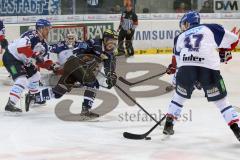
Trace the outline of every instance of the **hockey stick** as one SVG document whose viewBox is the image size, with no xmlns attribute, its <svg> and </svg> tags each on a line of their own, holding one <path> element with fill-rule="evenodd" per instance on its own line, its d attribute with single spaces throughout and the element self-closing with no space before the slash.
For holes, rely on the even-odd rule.
<svg viewBox="0 0 240 160">
<path fill-rule="evenodd" d="M 141 134 L 137 134 L 126 132 L 123 133 L 123 136 L 128 139 L 133 139 L 137 140 L 144 139 L 149 140 L 152 138 L 150 137 L 146 137 L 159 125 L 161 125 L 161 122 L 166 118 L 166 114 L 164 117 L 162 117 L 160 121 L 153 126 L 150 130 L 145 133 Z"/>
<path fill-rule="evenodd" d="M 119 77 L 119 80 L 124 83 L 130 86 L 135 85 L 137 84 L 148 80 L 159 76 L 164 75 L 167 71 L 162 72 L 164 73 L 160 73 L 156 75 L 154 75 L 152 76 L 139 81 L 133 82 L 131 82 L 122 77 Z"/>
<path fill-rule="evenodd" d="M 124 94 L 133 102 L 141 109 L 153 120 L 157 123 L 157 124 L 145 134 L 142 135 L 144 136 L 128 133 L 129 132 L 124 132 L 123 135 L 125 138 L 132 139 L 141 139 L 146 138 L 146 136 L 152 132 L 165 118 L 165 116 L 159 121 L 158 121 L 149 113 L 135 100 L 125 91 L 120 87 L 116 84 L 114 85 Z"/>
</svg>

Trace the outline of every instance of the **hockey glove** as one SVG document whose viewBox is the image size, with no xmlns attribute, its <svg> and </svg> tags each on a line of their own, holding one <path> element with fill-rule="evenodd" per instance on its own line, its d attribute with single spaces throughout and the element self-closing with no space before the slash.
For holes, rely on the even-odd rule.
<svg viewBox="0 0 240 160">
<path fill-rule="evenodd" d="M 174 55 L 172 57 L 172 63 L 170 64 L 169 65 L 166 72 L 168 73 L 166 74 L 170 74 L 168 75 L 173 74 L 176 72 L 177 63 L 176 65 L 176 59 Z"/>
<path fill-rule="evenodd" d="M 117 80 L 117 74 L 116 76 L 115 72 L 110 72 L 107 74 L 107 78 L 106 82 L 108 86 L 107 88 L 110 89 L 116 84 Z"/>
<path fill-rule="evenodd" d="M 168 75 L 173 74 L 176 72 L 176 66 L 175 66 L 171 64 L 170 63 L 167 69 L 167 74 L 170 74 Z"/>
<path fill-rule="evenodd" d="M 4 39 L 0 42 L 0 46 L 1 45 L 3 49 L 6 49 L 8 45 L 8 41 L 5 39 Z"/>
<path fill-rule="evenodd" d="M 34 52 L 33 56 L 31 57 L 34 58 L 36 61 L 36 63 L 43 63 L 44 62 L 44 58 L 42 53 L 40 52 Z"/>
<path fill-rule="evenodd" d="M 64 70 L 62 70 L 60 65 L 56 63 L 54 63 L 50 66 L 50 70 L 54 71 L 52 72 L 58 75 L 61 75 L 63 71 Z"/>
<path fill-rule="evenodd" d="M 219 52 L 220 62 L 222 63 L 226 63 L 226 65 L 228 61 L 232 59 L 232 56 L 231 51 L 227 51 L 221 50 Z"/>
</svg>

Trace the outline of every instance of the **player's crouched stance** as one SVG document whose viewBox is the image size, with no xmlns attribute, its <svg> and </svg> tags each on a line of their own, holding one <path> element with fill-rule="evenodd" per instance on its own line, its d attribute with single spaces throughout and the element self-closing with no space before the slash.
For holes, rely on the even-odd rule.
<svg viewBox="0 0 240 160">
<path fill-rule="evenodd" d="M 166 122 L 164 128 L 163 133 L 167 135 L 174 135 L 173 125 L 174 127 L 174 122 L 179 116 L 183 107 L 183 103 L 188 99 L 190 99 L 193 91 L 195 82 L 198 81 L 201 85 L 209 102 L 213 102 L 219 109 L 225 120 L 239 141 L 240 141 L 240 137 L 239 118 L 237 113 L 231 104 L 230 105 L 227 99 L 227 93 L 222 76 L 221 76 L 219 68 L 220 64 L 220 59 L 218 51 L 221 50 L 221 61 L 223 60 L 222 56 L 223 56 L 222 52 L 226 52 L 235 48 L 238 42 L 238 37 L 232 33 L 226 30 L 222 26 L 215 24 L 200 24 L 200 18 L 199 13 L 192 11 L 185 13 L 182 19 L 183 23 L 187 30 L 180 34 L 175 42 L 174 47 L 175 51 L 179 53 L 180 56 L 178 65 L 179 69 L 176 76 L 176 91 L 169 105 L 167 115 Z M 230 58 L 225 58 L 226 61 Z"/>
<path fill-rule="evenodd" d="M 3 63 L 8 72 L 10 73 L 12 78 L 14 81 L 14 85 L 11 87 L 9 99 L 5 107 L 5 111 L 14 113 L 18 113 L 22 112 L 22 109 L 18 108 L 16 105 L 20 98 L 23 92 L 27 87 L 29 90 L 29 92 L 34 93 L 38 92 L 39 86 L 40 74 L 35 66 L 32 61 L 34 58 L 37 63 L 41 64 L 45 62 L 43 57 L 46 52 L 47 54 L 48 47 L 45 41 L 48 35 L 49 31 L 51 25 L 49 21 L 40 19 L 36 22 L 36 30 L 29 31 L 24 34 L 18 39 L 17 39 L 8 45 L 3 56 Z"/>
<path fill-rule="evenodd" d="M 49 100 L 52 98 L 59 98 L 63 96 L 66 92 L 70 92 L 76 83 L 80 83 L 81 85 L 86 87 L 84 94 L 84 100 L 82 104 L 82 110 L 80 115 L 82 120 L 88 120 L 99 117 L 99 115 L 95 113 L 91 112 L 91 110 L 96 94 L 96 92 L 99 88 L 99 83 L 96 77 L 99 72 L 99 65 L 103 62 L 104 70 L 105 74 L 107 78 L 106 82 L 109 89 L 113 87 L 116 83 L 117 79 L 115 72 L 116 64 L 116 60 L 113 51 L 115 50 L 117 41 L 117 35 L 115 31 L 110 30 L 106 30 L 103 34 L 103 39 L 92 39 L 79 43 L 78 47 L 73 50 L 73 55 L 69 57 L 64 65 L 63 70 L 63 74 L 55 87 L 43 89 L 40 94 L 36 95 L 33 97 L 27 100 L 26 108 L 29 108 L 32 99 L 40 98 L 43 100 Z"/>
</svg>

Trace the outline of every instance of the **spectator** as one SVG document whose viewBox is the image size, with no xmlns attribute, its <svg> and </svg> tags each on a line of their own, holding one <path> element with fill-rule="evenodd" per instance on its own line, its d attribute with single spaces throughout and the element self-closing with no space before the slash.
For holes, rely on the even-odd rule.
<svg viewBox="0 0 240 160">
<path fill-rule="evenodd" d="M 214 13 L 213 9 L 209 1 L 210 0 L 206 0 L 208 1 L 205 1 L 200 11 L 200 13 Z"/>
<path fill-rule="evenodd" d="M 181 2 L 179 6 L 175 11 L 177 12 L 175 13 L 185 13 L 186 11 L 186 6 L 184 2 Z"/>
<path fill-rule="evenodd" d="M 121 6 L 117 4 L 117 5 L 114 6 L 113 11 L 114 14 L 120 14 L 121 12 Z"/>
<path fill-rule="evenodd" d="M 143 11 L 141 12 L 145 13 L 149 13 L 149 8 L 143 8 Z"/>
<path fill-rule="evenodd" d="M 87 9 L 88 13 L 92 14 L 93 12 L 93 14 L 96 13 L 100 13 L 102 8 L 103 2 L 103 0 L 86 0 L 87 5 Z"/>
<path fill-rule="evenodd" d="M 110 9 L 110 13 L 113 14 L 121 14 L 121 6 L 117 4 L 118 5 L 116 5 Z"/>
</svg>

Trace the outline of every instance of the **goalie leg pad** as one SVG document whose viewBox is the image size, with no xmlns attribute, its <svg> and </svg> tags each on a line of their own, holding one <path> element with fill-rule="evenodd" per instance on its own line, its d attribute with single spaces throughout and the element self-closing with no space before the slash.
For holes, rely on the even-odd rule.
<svg viewBox="0 0 240 160">
<path fill-rule="evenodd" d="M 35 94 L 34 93 L 35 98 L 35 102 L 40 102 L 52 99 L 53 98 L 55 98 L 53 92 L 51 88 L 45 88 L 43 89 L 39 92 Z"/>
</svg>

